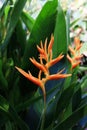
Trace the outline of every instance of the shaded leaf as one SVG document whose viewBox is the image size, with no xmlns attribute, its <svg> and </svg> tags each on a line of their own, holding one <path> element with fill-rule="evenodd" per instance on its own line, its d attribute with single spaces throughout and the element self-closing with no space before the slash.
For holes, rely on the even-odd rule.
<svg viewBox="0 0 87 130">
<path fill-rule="evenodd" d="M 73 127 L 78 121 L 86 115 L 87 115 L 87 104 L 85 104 L 81 106 L 77 109 L 66 119 L 62 121 L 61 122 L 61 123 L 57 125 L 57 126 L 52 129 L 54 130 L 63 130 L 67 129 L 68 130 L 68 129 Z"/>
<path fill-rule="evenodd" d="M 9 105 L 8 101 L 3 97 L 0 95 L 0 112 L 3 112 L 5 115 L 6 116 L 10 119 L 14 121 L 19 127 L 21 130 L 29 130 L 29 129 L 23 120 L 19 117 L 17 113 L 13 107 Z"/>
<path fill-rule="evenodd" d="M 57 16 L 55 29 L 54 34 L 54 40 L 53 53 L 54 57 L 56 57 L 61 53 L 63 52 L 65 55 L 67 51 L 67 40 L 66 25 L 65 16 L 63 11 L 59 3 L 58 5 L 58 12 Z"/>
</svg>

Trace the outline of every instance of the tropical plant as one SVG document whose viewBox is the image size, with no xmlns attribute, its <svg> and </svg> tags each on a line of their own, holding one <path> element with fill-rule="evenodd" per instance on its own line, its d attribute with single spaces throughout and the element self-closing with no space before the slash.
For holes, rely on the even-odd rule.
<svg viewBox="0 0 87 130">
<path fill-rule="evenodd" d="M 0 129 L 5 130 L 62 130 L 75 129 L 75 125 L 84 117 L 87 115 L 87 96 L 84 96 L 85 92 L 84 91 L 86 87 L 87 77 L 85 74 L 80 78 L 79 74 L 82 74 L 87 68 L 81 65 L 82 61 L 81 61 L 83 57 L 81 49 L 84 44 L 80 42 L 79 38 L 77 37 L 71 41 L 70 36 L 70 26 L 73 26 L 70 23 L 70 16 L 68 11 L 64 12 L 63 11 L 59 1 L 57 0 L 53 0 L 49 1 L 44 5 L 36 19 L 33 19 L 30 14 L 24 11 L 23 9 L 27 0 L 17 0 L 14 2 L 12 0 L 6 1 L 0 10 Z M 28 69 L 31 72 L 27 73 Z M 73 45 L 72 41 L 74 43 L 74 47 Z M 18 73 L 22 73 L 22 75 Z"/>
</svg>

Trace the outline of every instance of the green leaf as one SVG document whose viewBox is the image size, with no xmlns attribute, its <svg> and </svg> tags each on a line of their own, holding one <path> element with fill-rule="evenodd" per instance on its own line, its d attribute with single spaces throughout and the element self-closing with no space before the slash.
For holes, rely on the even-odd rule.
<svg viewBox="0 0 87 130">
<path fill-rule="evenodd" d="M 74 93 L 74 89 L 75 83 L 73 83 L 73 84 L 68 87 L 68 88 L 63 91 L 57 103 L 56 112 L 56 116 L 57 118 L 62 111 L 63 113 L 63 111 L 69 104 L 70 103 Z"/>
<path fill-rule="evenodd" d="M 8 20 L 7 20 L 10 9 L 11 8 L 10 5 L 7 5 L 5 8 L 4 13 L 5 15 L 4 18 L 5 16 L 4 21 L 5 22 L 4 24 L 5 26 L 7 22 L 8 24 Z"/>
<path fill-rule="evenodd" d="M 29 130 L 29 129 L 25 123 L 18 115 L 14 108 L 10 105 L 6 99 L 0 95 L 0 112 L 3 112 L 5 115 L 6 116 L 11 120 L 12 120 L 18 125 L 16 126 L 20 126 L 18 127 L 22 130 Z"/>
<path fill-rule="evenodd" d="M 0 59 L 0 88 L 5 91 L 7 91 L 8 85 L 8 84 L 7 80 L 6 80 L 2 70 L 3 62 L 2 64 L 2 59 Z"/>
<path fill-rule="evenodd" d="M 52 122 L 50 126 L 49 124 L 49 127 L 44 130 L 52 130 L 53 126 L 53 124 Z"/>
<path fill-rule="evenodd" d="M 23 26 L 22 20 L 20 19 L 19 18 L 16 28 L 17 41 L 19 44 L 21 48 L 21 52 L 23 56 L 24 52 L 26 44 L 26 32 Z"/>
<path fill-rule="evenodd" d="M 22 19 L 29 31 L 30 33 L 32 29 L 35 21 L 29 14 L 29 13 L 23 11 L 21 15 Z"/>
<path fill-rule="evenodd" d="M 0 128 L 2 126 L 9 120 L 5 113 L 4 114 L 1 110 L 0 113 Z"/>
<path fill-rule="evenodd" d="M 33 25 L 32 31 L 30 35 L 30 37 L 28 41 L 28 44 L 26 46 L 24 55 L 23 60 L 23 68 L 28 69 L 30 64 L 29 63 L 29 57 L 33 57 L 32 56 L 36 57 L 37 56 L 36 45 L 37 44 L 39 44 L 41 40 L 43 41 L 53 33 L 54 29 L 56 16 L 57 10 L 58 1 L 56 0 L 52 0 L 54 1 L 48 1 L 43 7 L 35 22 L 34 27 Z"/>
<path fill-rule="evenodd" d="M 1 96 L 0 97 L 0 110 L 1 110 L 7 113 L 9 109 L 9 105 L 7 101 Z"/>
<path fill-rule="evenodd" d="M 73 127 L 80 119 L 87 115 L 87 104 L 85 104 L 81 106 L 77 109 L 66 119 L 61 121 L 60 124 L 56 125 L 57 126 L 52 129 L 54 130 L 66 130 L 64 129 L 68 130 L 68 129 Z"/>
<path fill-rule="evenodd" d="M 6 7 L 8 0 L 5 0 L 5 1 L 1 9 L 0 10 L 0 19 L 2 15 L 3 15 L 5 7 Z"/>
<path fill-rule="evenodd" d="M 66 28 L 67 32 L 66 30 L 67 34 L 67 47 L 70 43 L 70 17 L 71 13 L 70 10 L 67 10 L 66 17 Z"/>
<path fill-rule="evenodd" d="M 87 90 L 86 92 L 87 86 L 87 75 L 85 75 L 81 80 L 81 86 L 82 92 L 83 94 L 87 94 Z"/>
<path fill-rule="evenodd" d="M 73 27 L 74 26 L 79 22 L 80 18 L 76 18 L 78 19 L 73 20 L 70 25 L 70 27 Z"/>
<path fill-rule="evenodd" d="M 17 0 L 12 10 L 11 15 L 9 22 L 9 26 L 7 30 L 6 36 L 3 42 L 2 41 L 2 45 L 0 47 L 1 50 L 5 49 L 5 47 L 6 47 L 11 36 L 17 23 L 21 13 L 25 4 L 27 0 L 20 0 L 22 1 L 18 0 Z"/>
<path fill-rule="evenodd" d="M 10 121 L 8 121 L 7 123 L 6 121 L 5 128 L 7 130 L 12 130 L 12 125 Z"/>
<path fill-rule="evenodd" d="M 59 54 L 63 52 L 65 55 L 67 52 L 67 40 L 66 25 L 65 16 L 63 11 L 59 3 L 58 6 L 58 12 L 57 16 L 55 29 L 54 34 L 54 38 L 53 53 L 54 57 L 57 57 Z"/>
<path fill-rule="evenodd" d="M 78 108 L 79 105 L 81 101 L 81 95 L 82 97 L 81 92 L 81 87 L 80 85 L 78 91 L 75 92 L 73 96 L 72 103 L 72 109 L 73 111 Z M 75 87 L 75 86 L 74 85 L 74 87 Z M 76 85 L 76 87 L 77 87 L 77 86 Z"/>
<path fill-rule="evenodd" d="M 32 96 L 34 97 L 27 100 L 22 103 L 18 104 L 15 108 L 17 112 L 19 112 L 26 109 L 28 107 L 38 101 L 42 99 L 43 97 L 44 96 L 39 94 L 39 96 L 37 91 L 34 96 Z M 50 91 L 48 91 L 46 95 L 48 96 L 49 95 L 52 93 L 54 92 L 52 91 L 56 91 L 58 88 L 58 86 L 53 87 Z M 36 90 L 39 91 L 39 90 L 40 89 Z"/>
</svg>

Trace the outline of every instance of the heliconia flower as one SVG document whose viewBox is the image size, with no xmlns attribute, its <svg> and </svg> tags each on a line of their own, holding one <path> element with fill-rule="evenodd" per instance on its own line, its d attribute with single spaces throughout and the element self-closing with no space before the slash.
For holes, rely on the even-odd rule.
<svg viewBox="0 0 87 130">
<path fill-rule="evenodd" d="M 46 94 L 43 82 L 39 79 L 31 75 L 33 74 L 29 73 L 31 72 L 27 73 L 23 70 L 20 68 L 16 66 L 14 67 L 25 77 L 29 80 L 31 81 L 42 89 L 44 97 L 44 100 L 46 100 Z"/>
<path fill-rule="evenodd" d="M 37 78 L 33 76 L 32 76 L 30 72 L 28 73 L 27 73 L 23 70 L 20 68 L 15 66 L 16 69 L 24 76 L 29 80 L 35 83 L 36 85 L 41 86 L 42 86 L 42 82 Z"/>
<path fill-rule="evenodd" d="M 46 66 L 50 67 L 59 62 L 64 56 L 65 55 L 60 54 L 57 58 L 53 59 L 46 64 Z"/>
<path fill-rule="evenodd" d="M 80 43 L 80 40 L 77 36 L 76 38 L 75 36 L 74 41 L 76 48 L 76 50 L 78 50 L 82 47 L 82 43 Z"/>
<path fill-rule="evenodd" d="M 78 66 L 81 62 L 81 58 L 84 56 L 80 54 L 80 48 L 82 47 L 82 43 L 81 45 L 80 41 L 78 37 L 75 37 L 74 40 L 74 47 L 70 46 L 69 47 L 70 53 L 71 51 L 71 55 L 70 57 L 67 53 L 67 58 L 70 62 L 72 66 L 71 68 L 73 69 Z"/>
<path fill-rule="evenodd" d="M 47 50 L 47 39 L 46 39 L 43 47 L 42 40 L 41 42 L 41 49 L 37 44 L 37 48 L 40 54 L 40 57 L 45 60 L 48 61 Z"/>
<path fill-rule="evenodd" d="M 52 52 L 52 47 L 54 42 L 54 38 L 52 34 L 51 36 L 51 39 L 49 44 L 48 46 L 48 50 L 49 54 L 51 50 Z"/>
<path fill-rule="evenodd" d="M 38 63 L 34 58 L 30 58 L 30 60 L 34 65 L 45 73 L 47 73 L 47 71 L 46 67 L 42 64 Z"/>
<path fill-rule="evenodd" d="M 38 78 L 37 78 L 31 75 L 33 74 L 29 73 L 31 72 L 27 73 L 23 70 L 17 67 L 15 67 L 19 72 L 29 80 L 31 81 L 42 89 L 44 97 L 44 101 L 46 100 L 46 96 L 45 83 L 49 80 L 55 80 L 68 77 L 72 75 L 70 74 L 63 74 L 64 69 L 63 69 L 56 74 L 54 74 L 50 75 L 49 68 L 59 62 L 64 56 L 63 54 L 62 56 L 62 52 L 57 58 L 53 59 L 52 58 L 52 47 L 54 43 L 54 39 L 53 35 L 51 35 L 51 39 L 48 45 L 47 44 L 47 40 L 46 38 L 45 42 L 43 46 L 42 41 L 40 47 L 37 45 L 37 50 L 38 50 L 40 54 L 39 55 L 39 60 L 41 61 L 37 62 L 34 58 L 30 58 L 30 60 L 39 70 Z M 44 73 L 44 77 L 42 77 L 42 73 Z M 42 61 L 45 60 L 45 63 Z"/>
<path fill-rule="evenodd" d="M 64 78 L 71 76 L 71 74 L 52 74 L 54 75 L 49 75 L 48 78 L 48 80 L 56 80 Z"/>
<path fill-rule="evenodd" d="M 75 55 L 76 53 L 76 51 L 70 46 L 68 47 L 72 55 Z"/>
<path fill-rule="evenodd" d="M 63 68 L 62 70 L 57 73 L 58 74 L 53 74 L 48 76 L 48 80 L 55 80 L 68 77 L 72 75 L 70 74 L 63 74 L 61 73 L 65 70 Z"/>
</svg>

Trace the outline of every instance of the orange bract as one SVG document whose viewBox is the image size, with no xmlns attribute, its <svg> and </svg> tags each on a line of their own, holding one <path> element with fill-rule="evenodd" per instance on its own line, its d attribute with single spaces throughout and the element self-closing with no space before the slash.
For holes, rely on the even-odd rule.
<svg viewBox="0 0 87 130">
<path fill-rule="evenodd" d="M 30 58 L 30 61 L 40 70 L 38 76 L 38 78 L 37 78 L 33 76 L 32 76 L 30 72 L 28 73 L 27 73 L 23 70 L 17 67 L 16 68 L 19 72 L 29 80 L 36 84 L 37 85 L 42 89 L 44 97 L 44 102 L 46 99 L 45 83 L 49 80 L 55 80 L 68 77 L 69 76 L 71 76 L 71 74 L 63 74 L 61 73 L 65 70 L 64 69 L 60 71 L 59 72 L 59 73 L 51 75 L 50 76 L 49 68 L 60 61 L 64 56 L 63 54 L 62 56 L 62 52 L 57 58 L 53 59 L 52 58 L 52 47 L 54 43 L 54 38 L 52 34 L 51 39 L 48 46 L 47 45 L 47 38 L 45 41 L 44 46 L 41 41 L 41 46 L 40 48 L 37 44 L 37 48 L 40 54 L 39 55 L 40 63 L 35 60 L 34 58 Z M 41 76 L 43 71 L 44 75 L 44 78 Z M 43 63 L 43 60 L 45 60 L 45 63 Z"/>
<path fill-rule="evenodd" d="M 84 56 L 80 54 L 80 48 L 82 47 L 82 43 L 81 45 L 80 41 L 78 37 L 75 37 L 74 40 L 74 47 L 70 46 L 69 45 L 69 49 L 71 53 L 71 58 L 67 53 L 67 58 L 70 62 L 72 66 L 72 70 L 73 69 L 78 66 L 81 62 L 81 58 Z"/>
</svg>

